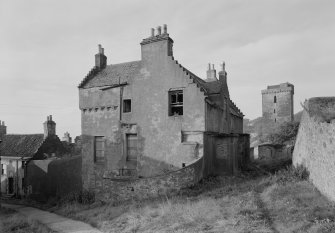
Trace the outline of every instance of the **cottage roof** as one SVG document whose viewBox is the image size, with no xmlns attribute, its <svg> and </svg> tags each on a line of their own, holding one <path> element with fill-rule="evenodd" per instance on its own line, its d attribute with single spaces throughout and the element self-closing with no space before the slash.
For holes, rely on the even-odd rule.
<svg viewBox="0 0 335 233">
<path fill-rule="evenodd" d="M 78 88 L 87 88 L 114 85 L 119 83 L 128 82 L 136 75 L 140 72 L 141 65 L 141 61 L 134 61 L 130 62 L 109 65 L 105 68 L 100 70 L 98 67 L 94 67 L 80 84 Z"/>
<path fill-rule="evenodd" d="M 2 143 L 0 143 L 0 155 L 2 156 L 13 157 L 33 157 L 34 155 L 38 150 L 42 144 L 44 140 L 44 135 L 42 134 L 32 134 L 24 135 L 6 134 L 8 135 L 4 135 L 2 139 Z"/>
</svg>

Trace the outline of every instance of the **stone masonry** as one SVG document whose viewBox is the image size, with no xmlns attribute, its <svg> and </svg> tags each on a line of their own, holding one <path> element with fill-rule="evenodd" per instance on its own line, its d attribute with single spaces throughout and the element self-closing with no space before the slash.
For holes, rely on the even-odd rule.
<svg viewBox="0 0 335 233">
<path fill-rule="evenodd" d="M 262 115 L 264 119 L 270 122 L 277 123 L 281 123 L 294 120 L 293 103 L 294 85 L 287 83 L 281 83 L 283 84 L 268 86 L 266 90 L 262 90 Z"/>
</svg>

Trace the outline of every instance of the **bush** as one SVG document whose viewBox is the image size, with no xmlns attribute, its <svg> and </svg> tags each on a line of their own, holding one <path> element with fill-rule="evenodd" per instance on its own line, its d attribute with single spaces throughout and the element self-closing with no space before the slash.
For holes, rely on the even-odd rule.
<svg viewBox="0 0 335 233">
<path fill-rule="evenodd" d="M 268 134 L 264 140 L 275 144 L 285 144 L 294 145 L 295 143 L 296 137 L 298 133 L 299 126 L 299 122 L 286 122 L 278 126 L 273 133 Z"/>
<path fill-rule="evenodd" d="M 80 191 L 72 192 L 68 194 L 61 199 L 61 203 L 74 203 L 74 202 L 82 204 L 91 204 L 95 202 L 95 196 L 94 192 L 86 190 L 84 190 Z"/>
<path fill-rule="evenodd" d="M 288 182 L 294 182 L 298 181 L 307 180 L 309 177 L 309 173 L 307 169 L 304 166 L 300 165 L 296 167 L 292 166 L 289 166 L 284 169 L 278 171 L 274 176 L 277 182 L 283 183 Z"/>
</svg>

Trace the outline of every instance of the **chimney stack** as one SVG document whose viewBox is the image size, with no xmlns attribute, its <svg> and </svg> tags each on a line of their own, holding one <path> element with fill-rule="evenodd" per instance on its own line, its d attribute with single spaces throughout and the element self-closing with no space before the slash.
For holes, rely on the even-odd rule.
<svg viewBox="0 0 335 233">
<path fill-rule="evenodd" d="M 221 66 L 222 68 L 222 69 L 219 73 L 219 81 L 220 81 L 223 88 L 223 90 L 226 96 L 230 98 L 229 93 L 227 82 L 227 73 L 225 69 L 225 62 L 223 62 Z"/>
<path fill-rule="evenodd" d="M 99 68 L 100 69 L 104 69 L 106 66 L 107 62 L 107 58 L 104 54 L 104 49 L 99 43 L 98 48 L 98 54 L 95 55 L 95 66 Z"/>
<path fill-rule="evenodd" d="M 47 121 L 43 123 L 44 127 L 44 138 L 50 137 L 51 135 L 51 137 L 56 135 L 56 124 L 52 119 L 52 115 L 48 115 L 50 116 L 47 116 Z"/>
<path fill-rule="evenodd" d="M 7 127 L 5 126 L 5 122 L 0 120 L 0 139 L 3 139 L 3 136 L 7 134 Z"/>
<path fill-rule="evenodd" d="M 169 36 L 168 32 L 167 31 L 167 25 L 165 24 L 162 26 L 157 26 L 156 29 L 156 33 L 154 28 L 151 28 L 151 35 L 147 38 L 143 39 L 141 43 L 141 56 L 143 61 L 146 60 L 151 60 L 150 62 L 151 64 L 153 60 L 157 60 L 153 56 L 153 54 L 157 54 L 156 55 L 160 54 L 166 56 L 173 56 L 173 41 Z"/>
<path fill-rule="evenodd" d="M 207 77 L 205 81 L 208 82 L 217 81 L 216 71 L 214 67 L 214 64 L 212 64 L 212 68 L 211 70 L 211 65 L 210 63 L 208 64 Z"/>
<path fill-rule="evenodd" d="M 160 36 L 161 34 L 161 26 L 158 26 L 157 29 L 157 35 Z"/>
</svg>

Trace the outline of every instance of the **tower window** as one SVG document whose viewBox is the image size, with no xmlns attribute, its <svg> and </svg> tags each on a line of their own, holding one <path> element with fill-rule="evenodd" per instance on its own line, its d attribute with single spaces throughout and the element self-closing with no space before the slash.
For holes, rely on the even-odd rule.
<svg viewBox="0 0 335 233">
<path fill-rule="evenodd" d="M 274 98 L 274 103 L 277 103 L 277 99 L 275 95 Z"/>
<path fill-rule="evenodd" d="M 274 108 L 274 113 L 276 113 L 275 109 Z"/>
<path fill-rule="evenodd" d="M 275 121 L 276 123 L 276 119 L 275 117 Z"/>
<path fill-rule="evenodd" d="M 183 92 L 182 90 L 178 90 L 176 91 L 169 91 L 169 116 L 179 115 L 183 115 Z"/>
</svg>

